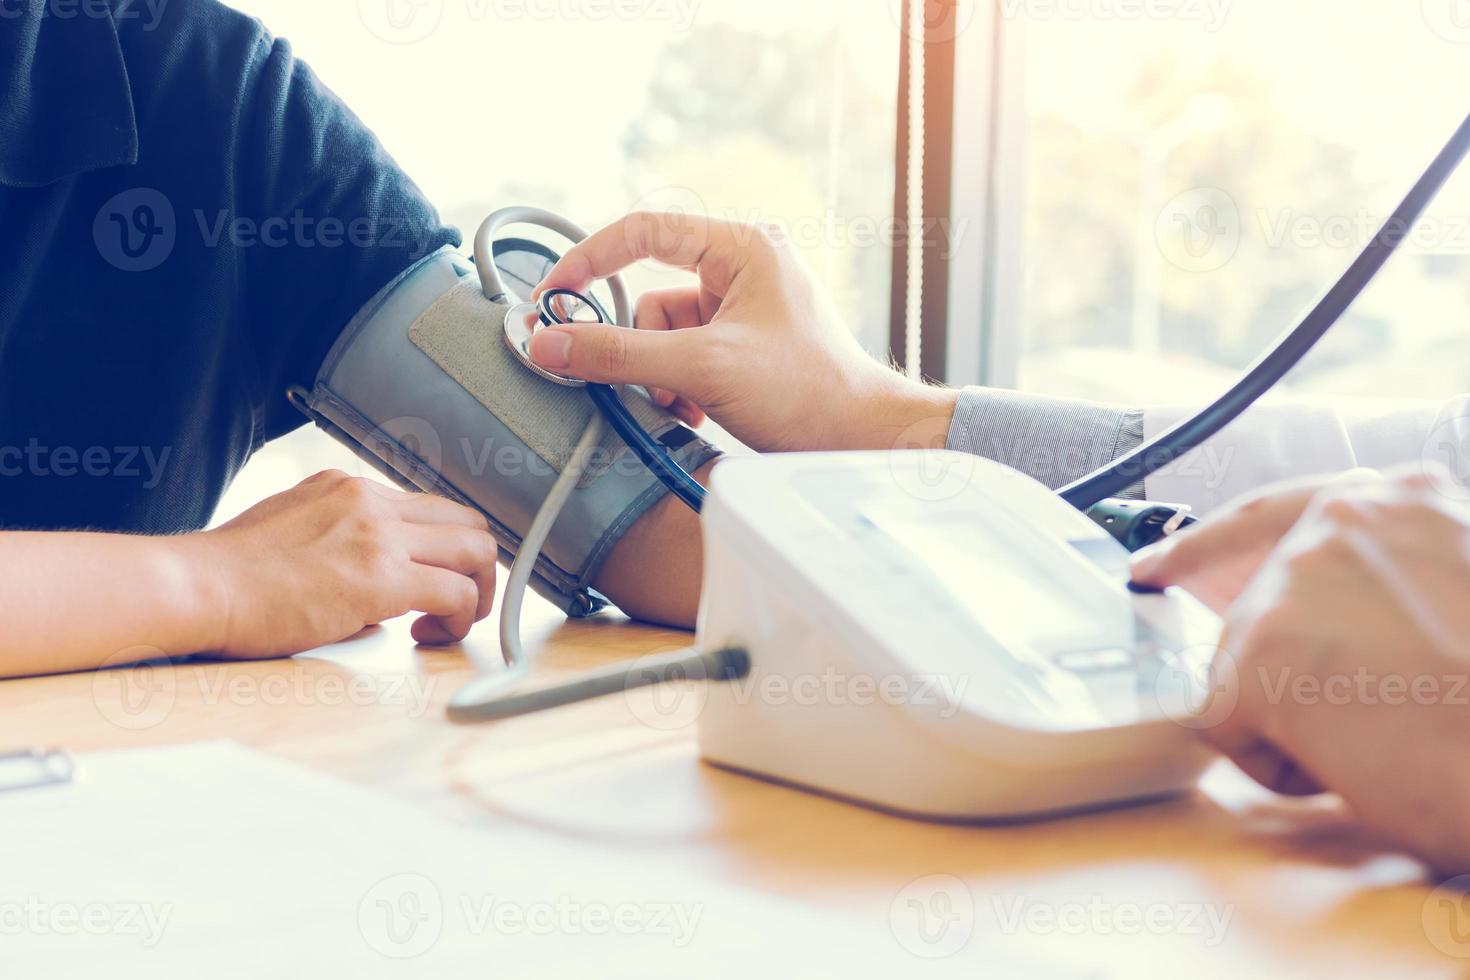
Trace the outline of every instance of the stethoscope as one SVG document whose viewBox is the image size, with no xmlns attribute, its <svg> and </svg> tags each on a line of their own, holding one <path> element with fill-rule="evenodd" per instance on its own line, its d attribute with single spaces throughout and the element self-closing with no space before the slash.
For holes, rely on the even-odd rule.
<svg viewBox="0 0 1470 980">
<path fill-rule="evenodd" d="M 674 494 L 698 514 L 707 492 L 673 457 L 668 448 L 652 436 L 631 413 L 615 387 L 560 375 L 537 364 L 530 355 L 530 343 L 539 328 L 580 323 L 610 325 L 629 324 L 627 290 L 619 275 L 607 280 L 620 314 L 615 320 L 595 297 L 562 287 L 545 291 L 536 302 L 524 302 L 511 306 L 504 319 L 503 334 L 505 343 L 520 363 L 539 377 L 565 387 L 584 389 L 607 423 L 645 465 Z M 518 222 L 541 225 L 578 243 L 587 237 L 585 231 L 560 215 L 534 208 L 520 207 L 501 210 L 487 218 L 476 237 L 475 257 L 483 292 L 492 302 L 505 302 L 509 296 L 494 260 L 492 246 L 495 233 L 506 225 Z"/>
</svg>

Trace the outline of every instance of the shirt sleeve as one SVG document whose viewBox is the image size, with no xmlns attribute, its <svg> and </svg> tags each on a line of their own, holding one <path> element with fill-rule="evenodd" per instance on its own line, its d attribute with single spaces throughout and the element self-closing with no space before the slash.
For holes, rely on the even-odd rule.
<svg viewBox="0 0 1470 980">
<path fill-rule="evenodd" d="M 1079 400 L 1050 397 L 1001 389 L 967 388 L 961 391 L 946 442 L 949 449 L 987 457 L 1035 478 L 1055 490 L 1106 465 L 1143 444 L 1144 411 Z M 1143 485 L 1134 486 L 1120 496 L 1142 500 Z"/>
<path fill-rule="evenodd" d="M 243 250 L 241 288 L 247 346 L 255 355 L 263 439 L 277 437 L 305 421 L 287 403 L 283 394 L 290 385 L 310 386 L 326 352 L 357 311 L 397 275 L 434 250 L 459 244 L 458 232 L 441 224 L 435 209 L 386 152 L 370 129 L 294 55 L 287 41 L 273 38 L 262 27 L 244 75 L 234 156 L 235 211 L 253 238 Z"/>
</svg>

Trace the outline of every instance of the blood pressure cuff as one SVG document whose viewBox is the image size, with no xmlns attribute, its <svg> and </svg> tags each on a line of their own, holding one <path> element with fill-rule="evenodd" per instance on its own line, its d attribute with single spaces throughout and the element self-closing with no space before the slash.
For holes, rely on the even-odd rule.
<svg viewBox="0 0 1470 980">
<path fill-rule="evenodd" d="M 513 556 L 558 474 L 565 468 L 595 409 L 584 391 L 541 380 L 514 357 L 502 338 L 507 306 L 484 299 L 472 268 L 456 253 L 447 249 L 426 258 L 381 291 L 350 323 L 328 354 L 310 391 L 298 388 L 289 393 L 294 404 L 330 434 L 403 488 L 438 493 L 483 512 L 506 557 Z M 536 567 L 532 588 L 573 616 L 587 616 L 608 604 L 589 584 L 618 540 L 668 491 L 610 431 L 559 519 Z M 641 392 L 631 389 L 622 396 L 643 427 L 691 472 L 719 454 L 717 450 L 650 402 Z"/>
</svg>

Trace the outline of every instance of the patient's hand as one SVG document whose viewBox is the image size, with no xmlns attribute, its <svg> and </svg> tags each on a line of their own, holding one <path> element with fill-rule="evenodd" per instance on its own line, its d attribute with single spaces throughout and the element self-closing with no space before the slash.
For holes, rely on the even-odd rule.
<svg viewBox="0 0 1470 980">
<path fill-rule="evenodd" d="M 637 213 L 612 224 L 567 252 L 536 293 L 557 287 L 580 290 L 648 257 L 698 274 L 698 285 L 644 294 L 637 305 L 636 331 L 582 324 L 544 328 L 532 341 L 530 354 L 544 368 L 598 382 L 648 386 L 656 401 L 695 425 L 705 412 L 746 445 L 763 452 L 943 445 L 956 396 L 908 380 L 872 358 L 856 342 L 794 248 L 774 230 L 693 216 Z"/>
<path fill-rule="evenodd" d="M 449 643 L 464 639 L 473 624 L 489 615 L 493 601 L 497 547 L 482 516 L 452 501 L 426 494 L 411 494 L 333 471 L 315 475 L 291 490 L 268 499 L 217 530 L 175 539 L 198 573 L 213 583 L 221 624 L 217 651 L 228 656 L 261 657 L 294 653 L 343 639 L 368 626 L 414 611 L 425 613 L 412 627 L 419 643 Z"/>
</svg>

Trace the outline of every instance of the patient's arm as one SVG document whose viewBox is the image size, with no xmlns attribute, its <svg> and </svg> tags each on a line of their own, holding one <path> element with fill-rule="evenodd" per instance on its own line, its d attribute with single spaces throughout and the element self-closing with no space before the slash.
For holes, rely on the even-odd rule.
<svg viewBox="0 0 1470 980">
<path fill-rule="evenodd" d="M 284 656 L 346 638 L 367 626 L 417 610 L 425 614 L 413 626 L 414 637 L 428 643 L 463 639 L 473 623 L 489 614 L 494 593 L 496 545 L 480 514 L 450 501 L 424 494 L 408 494 L 340 473 L 324 473 L 264 502 L 217 530 L 172 537 L 53 532 L 0 534 L 0 677 L 62 672 L 203 652 L 241 658 Z"/>
<path fill-rule="evenodd" d="M 610 598 L 628 615 L 646 621 L 686 628 L 694 626 L 701 588 L 703 551 L 699 517 L 674 495 L 667 495 L 636 523 L 614 548 L 596 578 L 597 590 Z M 708 464 L 694 474 L 706 486 L 716 462 Z"/>
</svg>

